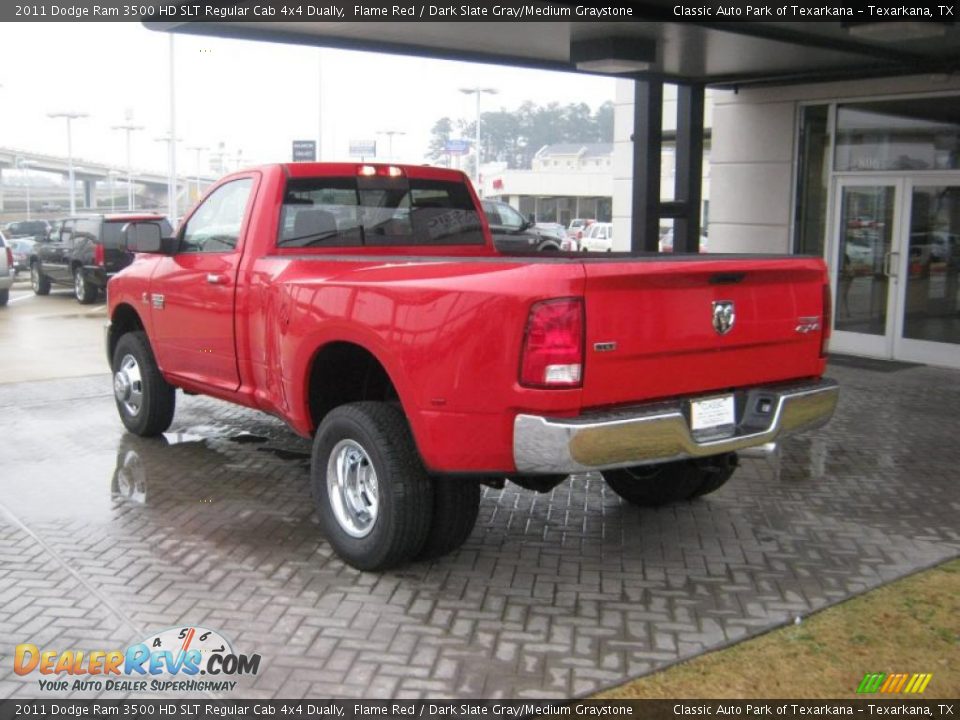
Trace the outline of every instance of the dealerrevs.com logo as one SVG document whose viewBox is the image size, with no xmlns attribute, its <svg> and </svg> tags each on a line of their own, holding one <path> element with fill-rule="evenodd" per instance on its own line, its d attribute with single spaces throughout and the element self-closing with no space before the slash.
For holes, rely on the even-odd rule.
<svg viewBox="0 0 960 720">
<path fill-rule="evenodd" d="M 238 683 L 229 677 L 258 674 L 261 658 L 259 654 L 246 655 L 236 653 L 231 644 L 220 632 L 206 628 L 192 626 L 169 629 L 153 634 L 123 650 L 70 650 L 42 649 L 31 643 L 17 644 L 14 654 L 14 672 L 22 677 L 38 673 L 39 690 L 52 692 L 81 691 L 162 692 L 231 691 Z"/>
</svg>

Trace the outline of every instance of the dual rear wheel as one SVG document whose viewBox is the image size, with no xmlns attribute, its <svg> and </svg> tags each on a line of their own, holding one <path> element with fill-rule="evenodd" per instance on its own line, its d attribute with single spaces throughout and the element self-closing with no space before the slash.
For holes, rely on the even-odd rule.
<svg viewBox="0 0 960 720">
<path fill-rule="evenodd" d="M 716 491 L 728 481 L 738 466 L 737 453 L 726 454 L 693 460 L 685 460 L 661 464 L 606 471 L 602 473 L 605 482 L 618 495 L 629 503 L 642 507 L 654 507 L 694 499 Z"/>
<path fill-rule="evenodd" d="M 349 564 L 361 570 L 383 570 L 414 560 L 438 557 L 454 550 L 464 542 L 474 527 L 479 509 L 480 483 L 462 479 L 432 478 L 424 469 L 402 410 L 394 404 L 374 402 L 357 402 L 335 408 L 323 420 L 316 434 L 313 446 L 311 480 L 321 527 L 336 553 Z"/>
</svg>

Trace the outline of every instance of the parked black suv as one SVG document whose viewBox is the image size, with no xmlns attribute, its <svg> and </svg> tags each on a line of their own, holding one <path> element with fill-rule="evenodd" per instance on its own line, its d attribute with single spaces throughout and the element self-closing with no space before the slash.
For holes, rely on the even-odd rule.
<svg viewBox="0 0 960 720">
<path fill-rule="evenodd" d="M 160 225 L 162 237 L 173 236 L 173 230 L 166 218 L 160 215 L 95 215 L 65 219 L 50 237 L 37 243 L 30 264 L 32 288 L 37 295 L 48 295 L 52 284 L 73 286 L 76 298 L 82 305 L 95 302 L 99 291 L 105 289 L 108 279 L 131 263 L 133 255 L 125 250 L 122 240 L 122 228 L 130 221 L 154 221 Z"/>
<path fill-rule="evenodd" d="M 499 201 L 485 200 L 481 204 L 487 218 L 494 244 L 498 250 L 505 252 L 560 251 L 561 247 L 561 239 L 535 226 L 534 222 L 526 219 L 510 205 Z"/>
</svg>

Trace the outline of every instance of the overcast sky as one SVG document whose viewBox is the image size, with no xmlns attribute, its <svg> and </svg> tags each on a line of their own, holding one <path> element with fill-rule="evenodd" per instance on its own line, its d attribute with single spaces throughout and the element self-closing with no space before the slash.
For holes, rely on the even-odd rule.
<svg viewBox="0 0 960 720">
<path fill-rule="evenodd" d="M 408 134 L 393 138 L 395 160 L 422 163 L 432 124 L 441 117 L 473 119 L 476 99 L 458 92 L 458 87 L 480 85 L 499 89 L 497 97 L 483 96 L 484 109 L 514 109 L 527 99 L 539 104 L 584 101 L 593 108 L 614 97 L 614 81 L 604 78 L 265 43 L 179 35 L 175 38 L 177 134 L 182 140 L 177 170 L 195 172 L 196 153 L 185 150 L 190 145 L 218 146 L 221 141 L 232 155 L 241 149 L 244 164 L 289 160 L 292 139 L 316 139 L 322 78 L 324 160 L 348 160 L 349 140 L 378 139 L 383 160 L 387 143 L 377 130 L 399 130 Z M 154 140 L 168 131 L 168 36 L 134 23 L 109 23 L 7 23 L 4 28 L 0 56 L 0 145 L 45 153 L 66 155 L 65 120 L 47 119 L 47 113 L 64 110 L 88 112 L 91 117 L 74 121 L 73 144 L 78 166 L 84 158 L 126 167 L 124 134 L 109 127 L 123 123 L 128 108 L 144 130 L 134 134 L 133 166 L 158 171 L 166 171 L 165 145 Z"/>
</svg>

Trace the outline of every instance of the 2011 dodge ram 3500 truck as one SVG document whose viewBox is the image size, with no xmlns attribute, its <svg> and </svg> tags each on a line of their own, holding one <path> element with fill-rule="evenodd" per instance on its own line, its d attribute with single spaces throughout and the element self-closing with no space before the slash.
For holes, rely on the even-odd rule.
<svg viewBox="0 0 960 720">
<path fill-rule="evenodd" d="M 137 259 L 110 282 L 108 348 L 119 415 L 129 431 L 146 437 L 164 432 L 173 421 L 176 387 L 260 409 L 284 419 L 298 434 L 313 438 L 311 481 L 321 527 L 336 552 L 355 568 L 381 569 L 450 551 L 466 540 L 476 520 L 481 485 L 509 480 L 545 492 L 572 473 L 597 470 L 617 493 L 632 504 L 653 505 L 689 499 L 718 489 L 734 472 L 737 451 L 825 423 L 834 411 L 838 387 L 822 377 L 830 322 L 827 277 L 820 259 L 776 256 L 501 255 L 494 247 L 478 199 L 463 173 L 430 167 L 303 163 L 262 167 L 230 175 L 215 185 L 182 224 L 175 238 L 161 238 L 157 224 L 131 222 L 124 234 Z"/>
</svg>

